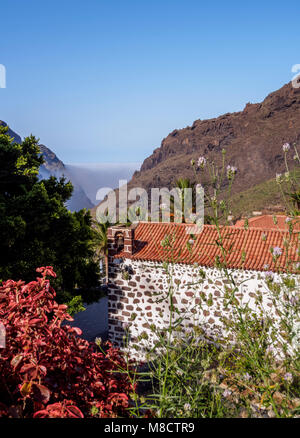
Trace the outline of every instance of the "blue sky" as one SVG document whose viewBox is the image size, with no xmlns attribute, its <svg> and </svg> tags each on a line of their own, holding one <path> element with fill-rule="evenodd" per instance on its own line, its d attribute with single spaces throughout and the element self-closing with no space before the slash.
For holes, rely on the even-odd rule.
<svg viewBox="0 0 300 438">
<path fill-rule="evenodd" d="M 299 2 L 254 1 L 250 2 L 205 2 L 190 0 L 108 1 L 96 0 L 76 1 L 63 0 L 57 1 L 13 0 L 1 3 L 0 50 L 0 64 L 5 65 L 7 72 L 7 89 L 0 89 L 0 117 L 22 136 L 34 133 L 66 163 L 140 162 L 150 154 L 172 130 L 191 125 L 195 119 L 205 119 L 228 112 L 242 110 L 247 102 L 257 102 L 292 79 L 291 67 L 300 62 Z"/>
</svg>

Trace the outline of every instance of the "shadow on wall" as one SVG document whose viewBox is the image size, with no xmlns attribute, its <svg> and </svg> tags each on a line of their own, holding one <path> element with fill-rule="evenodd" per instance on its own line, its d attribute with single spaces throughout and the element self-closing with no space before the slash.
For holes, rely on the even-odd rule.
<svg viewBox="0 0 300 438">
<path fill-rule="evenodd" d="M 128 304 L 128 299 L 124 293 L 124 289 L 130 293 L 131 288 L 126 286 L 121 289 L 121 288 L 117 286 L 118 279 L 115 283 L 109 282 L 108 287 L 108 340 L 120 348 L 124 347 L 128 343 L 133 341 L 133 340 L 127 329 L 128 329 L 128 319 L 130 319 L 132 310 L 126 308 L 126 304 Z M 109 278 L 113 280 L 117 277 L 117 273 L 110 273 Z"/>
<path fill-rule="evenodd" d="M 153 312 L 163 312 L 161 319 L 165 321 L 170 319 L 170 306 L 165 292 L 161 290 L 161 284 L 155 286 L 150 283 L 150 279 L 146 278 L 146 284 L 139 283 L 142 274 L 133 267 L 126 264 L 126 260 L 120 259 L 115 259 L 113 266 L 110 267 L 108 290 L 108 338 L 112 343 L 121 348 L 128 347 L 132 358 L 144 361 L 146 358 L 146 354 L 150 352 L 159 340 L 159 336 L 164 336 L 167 328 L 161 324 L 156 324 Z M 155 325 L 155 329 L 151 328 Z"/>
</svg>

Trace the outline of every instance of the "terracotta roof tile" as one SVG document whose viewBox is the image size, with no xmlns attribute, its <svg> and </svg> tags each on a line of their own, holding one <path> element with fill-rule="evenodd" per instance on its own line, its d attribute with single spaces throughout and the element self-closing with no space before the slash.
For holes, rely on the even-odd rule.
<svg viewBox="0 0 300 438">
<path fill-rule="evenodd" d="M 167 260 L 187 264 L 197 263 L 201 266 L 214 267 L 217 255 L 222 262 L 224 260 L 221 249 L 217 245 L 219 237 L 216 227 L 211 225 L 204 225 L 202 233 L 194 235 L 196 239 L 189 252 L 187 244 L 191 237 L 189 231 L 191 226 L 186 224 L 162 223 L 152 223 L 140 222 L 135 229 L 135 244 L 133 253 L 130 257 L 134 259 L 154 261 L 163 261 Z M 277 265 L 285 270 L 287 258 L 284 249 L 284 239 L 291 239 L 288 257 L 290 261 L 290 269 L 300 260 L 298 252 L 299 243 L 298 238 L 299 233 L 295 232 L 289 238 L 289 233 L 283 230 L 265 229 L 252 227 L 247 230 L 233 226 L 221 227 L 221 235 L 224 240 L 223 244 L 227 251 L 226 258 L 227 267 L 232 268 L 265 271 L 264 265 L 269 265 L 268 270 L 277 270 L 270 250 L 273 247 L 280 247 L 284 252 L 278 259 Z M 174 240 L 171 248 L 163 248 L 161 242 L 169 235 L 172 242 L 172 235 Z M 114 257 L 129 257 L 124 252 L 120 252 Z M 245 256 L 243 262 L 242 255 L 244 250 Z"/>
<path fill-rule="evenodd" d="M 277 219 L 277 224 L 274 224 L 273 217 L 272 215 L 263 215 L 254 217 L 248 219 L 248 226 L 252 228 L 252 227 L 266 229 L 277 229 L 288 230 L 289 228 L 288 224 L 286 222 L 287 216 L 283 215 L 275 215 Z M 292 229 L 300 231 L 300 224 L 299 220 L 297 221 L 293 220 L 294 224 Z M 243 219 L 236 221 L 235 227 L 244 227 L 244 223 L 245 223 L 244 219 Z"/>
</svg>

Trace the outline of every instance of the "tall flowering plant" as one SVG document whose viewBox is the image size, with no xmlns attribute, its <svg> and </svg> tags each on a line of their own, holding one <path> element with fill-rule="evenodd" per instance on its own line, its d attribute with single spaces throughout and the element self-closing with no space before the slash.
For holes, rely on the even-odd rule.
<svg viewBox="0 0 300 438">
<path fill-rule="evenodd" d="M 136 416 L 144 415 L 144 410 L 150 407 L 152 415 L 159 417 L 298 417 L 300 410 L 300 298 L 299 294 L 300 252 L 299 246 L 300 236 L 298 230 L 299 210 L 286 196 L 293 191 L 297 199 L 299 188 L 299 156 L 295 146 L 295 168 L 290 172 L 276 177 L 286 201 L 287 224 L 286 231 L 279 228 L 283 235 L 281 246 L 274 246 L 268 239 L 268 230 L 261 230 L 262 245 L 269 245 L 270 256 L 262 271 L 256 274 L 259 282 L 248 283 L 253 274 L 250 270 L 247 276 L 242 275 L 247 257 L 253 257 L 253 250 L 235 251 L 231 213 L 231 188 L 240 171 L 232 163 L 226 164 L 226 150 L 222 151 L 221 166 L 203 157 L 190 161 L 195 174 L 196 188 L 205 185 L 204 198 L 209 220 L 215 227 L 217 238 L 208 243 L 217 247 L 213 266 L 218 276 L 209 278 L 210 272 L 195 264 L 191 273 L 191 282 L 187 283 L 176 275 L 177 263 L 181 252 L 187 249 L 191 257 L 202 248 L 195 244 L 197 236 L 191 234 L 186 248 L 177 243 L 175 235 L 166 235 L 160 244 L 164 252 L 162 267 L 168 288 L 153 291 L 150 296 L 154 303 L 165 303 L 166 313 L 160 312 L 160 318 L 168 317 L 164 327 L 153 324 L 149 326 L 152 336 L 145 332 L 140 333 L 134 348 L 147 356 L 149 371 L 140 375 L 144 379 L 148 379 L 153 389 L 153 393 L 140 396 L 139 403 L 133 408 Z M 216 317 L 220 317 L 220 325 L 213 333 L 206 318 L 213 313 Z M 240 269 L 229 269 L 229 259 L 233 254 L 240 263 Z M 283 150 L 286 164 L 291 147 L 285 143 Z M 243 235 L 246 239 L 250 224 L 245 219 Z M 184 287 L 185 295 L 180 307 L 178 297 Z M 214 284 L 215 294 L 210 293 L 208 284 Z M 131 328 L 129 324 L 126 330 L 128 342 Z M 245 293 L 245 282 L 250 294 Z M 277 219 L 274 215 L 273 220 L 277 226 Z"/>
<path fill-rule="evenodd" d="M 285 170 L 286 170 L 284 174 L 276 174 L 276 181 L 278 185 L 285 203 L 287 209 L 293 217 L 299 216 L 300 212 L 300 192 L 299 171 L 300 159 L 298 151 L 295 142 L 292 146 L 288 143 L 283 143 L 282 149 L 284 154 Z M 294 163 L 292 167 L 288 165 L 288 154 L 294 153 L 293 157 Z"/>
</svg>

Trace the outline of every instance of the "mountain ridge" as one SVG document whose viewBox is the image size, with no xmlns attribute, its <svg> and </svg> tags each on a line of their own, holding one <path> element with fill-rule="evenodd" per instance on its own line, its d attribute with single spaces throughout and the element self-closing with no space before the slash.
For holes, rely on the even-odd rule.
<svg viewBox="0 0 300 438">
<path fill-rule="evenodd" d="M 227 113 L 216 118 L 205 120 L 196 120 L 191 127 L 172 131 L 162 142 L 160 147 L 154 150 L 153 154 L 144 160 L 139 172 L 135 172 L 129 186 L 140 186 L 145 188 L 166 186 L 171 188 L 179 177 L 187 177 L 193 180 L 194 176 L 190 163 L 191 159 L 196 159 L 200 156 L 214 160 L 217 164 L 221 164 L 223 147 L 226 151 L 226 160 L 238 169 L 237 176 L 233 190 L 237 192 L 244 190 L 255 184 L 271 178 L 285 169 L 282 146 L 285 142 L 300 144 L 300 88 L 296 89 L 289 83 L 278 90 L 269 94 L 261 103 L 247 103 L 243 111 L 232 113 Z M 293 163 L 293 153 L 288 158 L 289 165 Z"/>
<path fill-rule="evenodd" d="M 139 171 L 135 172 L 128 184 L 128 190 L 135 187 L 141 187 L 146 189 L 149 195 L 152 187 L 166 187 L 170 189 L 176 186 L 176 180 L 181 177 L 195 181 L 195 176 L 191 164 L 192 159 L 196 160 L 201 156 L 214 161 L 217 166 L 221 166 L 222 158 L 222 149 L 226 149 L 226 163 L 237 167 L 237 174 L 232 190 L 233 194 L 242 192 L 258 184 L 271 179 L 277 174 L 285 171 L 285 166 L 282 146 L 285 142 L 300 144 L 300 88 L 293 88 L 290 82 L 276 91 L 272 92 L 260 103 L 247 103 L 242 111 L 224 114 L 218 117 L 204 120 L 195 120 L 191 126 L 174 130 L 162 140 L 160 147 L 156 148 L 150 156 L 145 159 Z M 209 182 L 207 177 L 198 172 L 199 182 L 205 186 Z M 288 154 L 288 164 L 294 166 L 293 153 Z M 96 211 L 97 206 L 92 209 L 94 215 Z"/>
</svg>

